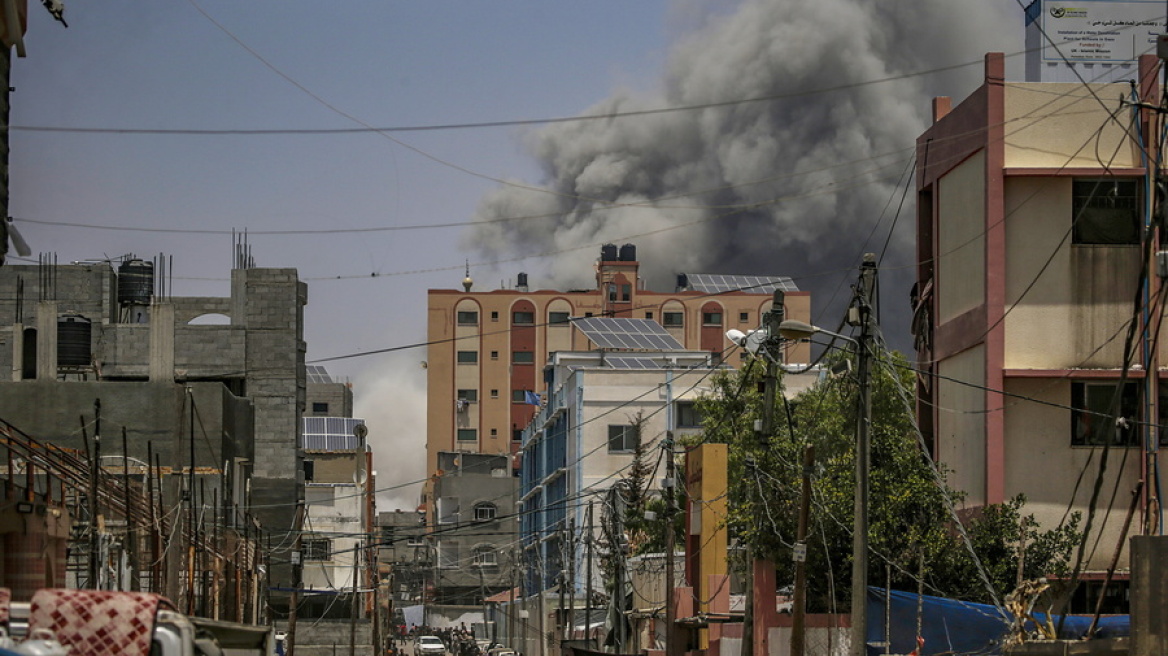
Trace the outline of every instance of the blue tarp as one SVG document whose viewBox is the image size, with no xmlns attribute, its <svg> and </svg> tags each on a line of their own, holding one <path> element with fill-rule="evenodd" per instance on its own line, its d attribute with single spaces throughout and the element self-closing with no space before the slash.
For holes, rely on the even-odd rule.
<svg viewBox="0 0 1168 656">
<path fill-rule="evenodd" d="M 918 597 L 915 593 L 891 591 L 890 599 L 886 601 L 884 588 L 869 587 L 868 592 L 868 616 L 867 639 L 869 645 L 883 642 L 887 627 L 891 638 L 891 652 L 907 654 L 916 648 L 918 601 L 921 608 L 921 633 L 925 641 L 921 656 L 950 653 L 997 655 L 1001 653 L 1001 645 L 1012 620 L 993 606 L 929 596 Z M 1128 636 L 1130 632 L 1130 616 L 1102 616 L 1095 637 L 1102 638 Z M 1091 624 L 1091 616 L 1070 615 L 1066 618 L 1060 638 L 1077 639 L 1083 636 Z M 868 653 L 873 655 L 886 653 L 884 649 L 869 646 Z M 889 609 L 890 621 L 885 621 L 886 602 Z M 1045 620 L 1045 615 L 1036 613 L 1039 620 Z M 1058 615 L 1052 621 L 1057 627 Z"/>
</svg>

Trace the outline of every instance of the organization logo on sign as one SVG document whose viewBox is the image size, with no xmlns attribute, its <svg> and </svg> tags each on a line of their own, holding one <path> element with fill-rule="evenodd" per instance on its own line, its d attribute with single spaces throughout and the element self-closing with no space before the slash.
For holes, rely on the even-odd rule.
<svg viewBox="0 0 1168 656">
<path fill-rule="evenodd" d="M 1073 17 L 1084 18 L 1087 16 L 1087 9 L 1083 8 L 1073 8 L 1061 6 L 1053 6 L 1049 8 L 1049 14 L 1054 18 L 1075 18 Z"/>
</svg>

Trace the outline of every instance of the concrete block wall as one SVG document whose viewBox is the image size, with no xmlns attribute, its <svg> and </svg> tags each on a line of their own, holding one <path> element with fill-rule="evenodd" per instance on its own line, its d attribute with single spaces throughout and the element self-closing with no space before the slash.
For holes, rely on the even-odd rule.
<svg viewBox="0 0 1168 656">
<path fill-rule="evenodd" d="M 246 334 L 243 327 L 212 325 L 175 325 L 174 352 L 175 369 L 189 377 L 200 377 L 221 375 L 232 377 L 242 377 L 246 373 L 243 366 L 246 343 Z"/>
<path fill-rule="evenodd" d="M 95 327 L 95 361 L 100 363 L 101 376 L 124 377 L 143 377 L 147 375 L 149 367 L 150 326 L 141 324 L 116 324 Z"/>
<path fill-rule="evenodd" d="M 260 520 L 273 534 L 273 539 L 279 543 L 294 526 L 298 500 L 303 499 L 303 482 L 297 479 L 302 463 L 298 446 L 305 396 L 303 322 L 303 308 L 307 301 L 307 287 L 299 280 L 295 269 L 248 269 L 232 271 L 232 316 L 235 324 L 246 328 L 245 361 L 247 373 L 247 396 L 252 399 L 255 415 L 255 434 L 252 485 L 252 499 Z M 294 584 L 291 563 L 272 562 L 272 582 L 276 587 Z"/>
</svg>

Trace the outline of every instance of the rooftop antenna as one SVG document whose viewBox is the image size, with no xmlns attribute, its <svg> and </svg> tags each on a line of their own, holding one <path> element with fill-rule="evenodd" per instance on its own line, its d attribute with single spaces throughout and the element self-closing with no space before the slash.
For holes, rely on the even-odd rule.
<svg viewBox="0 0 1168 656">
<path fill-rule="evenodd" d="M 470 275 L 469 270 L 469 259 L 467 259 L 466 262 L 465 276 L 462 283 L 465 290 L 468 294 L 470 292 L 474 282 Z"/>
</svg>

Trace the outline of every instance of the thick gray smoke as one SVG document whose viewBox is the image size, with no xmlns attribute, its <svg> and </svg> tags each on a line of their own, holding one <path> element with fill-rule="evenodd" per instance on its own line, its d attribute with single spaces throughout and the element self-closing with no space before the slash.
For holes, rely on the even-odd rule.
<svg viewBox="0 0 1168 656">
<path fill-rule="evenodd" d="M 1013 2 L 870 0 L 745 0 L 730 11 L 712 12 L 672 45 L 660 89 L 650 92 L 619 92 L 581 113 L 585 115 L 696 105 L 780 95 L 778 99 L 659 114 L 547 125 L 529 133 L 527 147 L 543 168 L 545 193 L 504 185 L 481 200 L 477 221 L 548 215 L 552 217 L 475 224 L 463 243 L 486 261 L 553 252 L 543 272 L 532 273 L 533 288 L 589 287 L 600 242 L 636 243 L 644 277 L 652 289 L 670 290 L 677 271 L 788 275 L 812 294 L 815 321 L 833 327 L 841 316 L 863 251 L 881 252 L 900 201 L 915 138 L 928 126 L 930 101 L 934 95 L 954 95 L 957 102 L 981 83 L 981 63 L 935 74 L 911 75 L 980 59 L 988 51 L 1020 49 L 1023 11 Z M 910 190 L 881 266 L 882 322 L 890 346 L 907 348 L 908 293 L 913 277 L 914 193 Z"/>
</svg>

